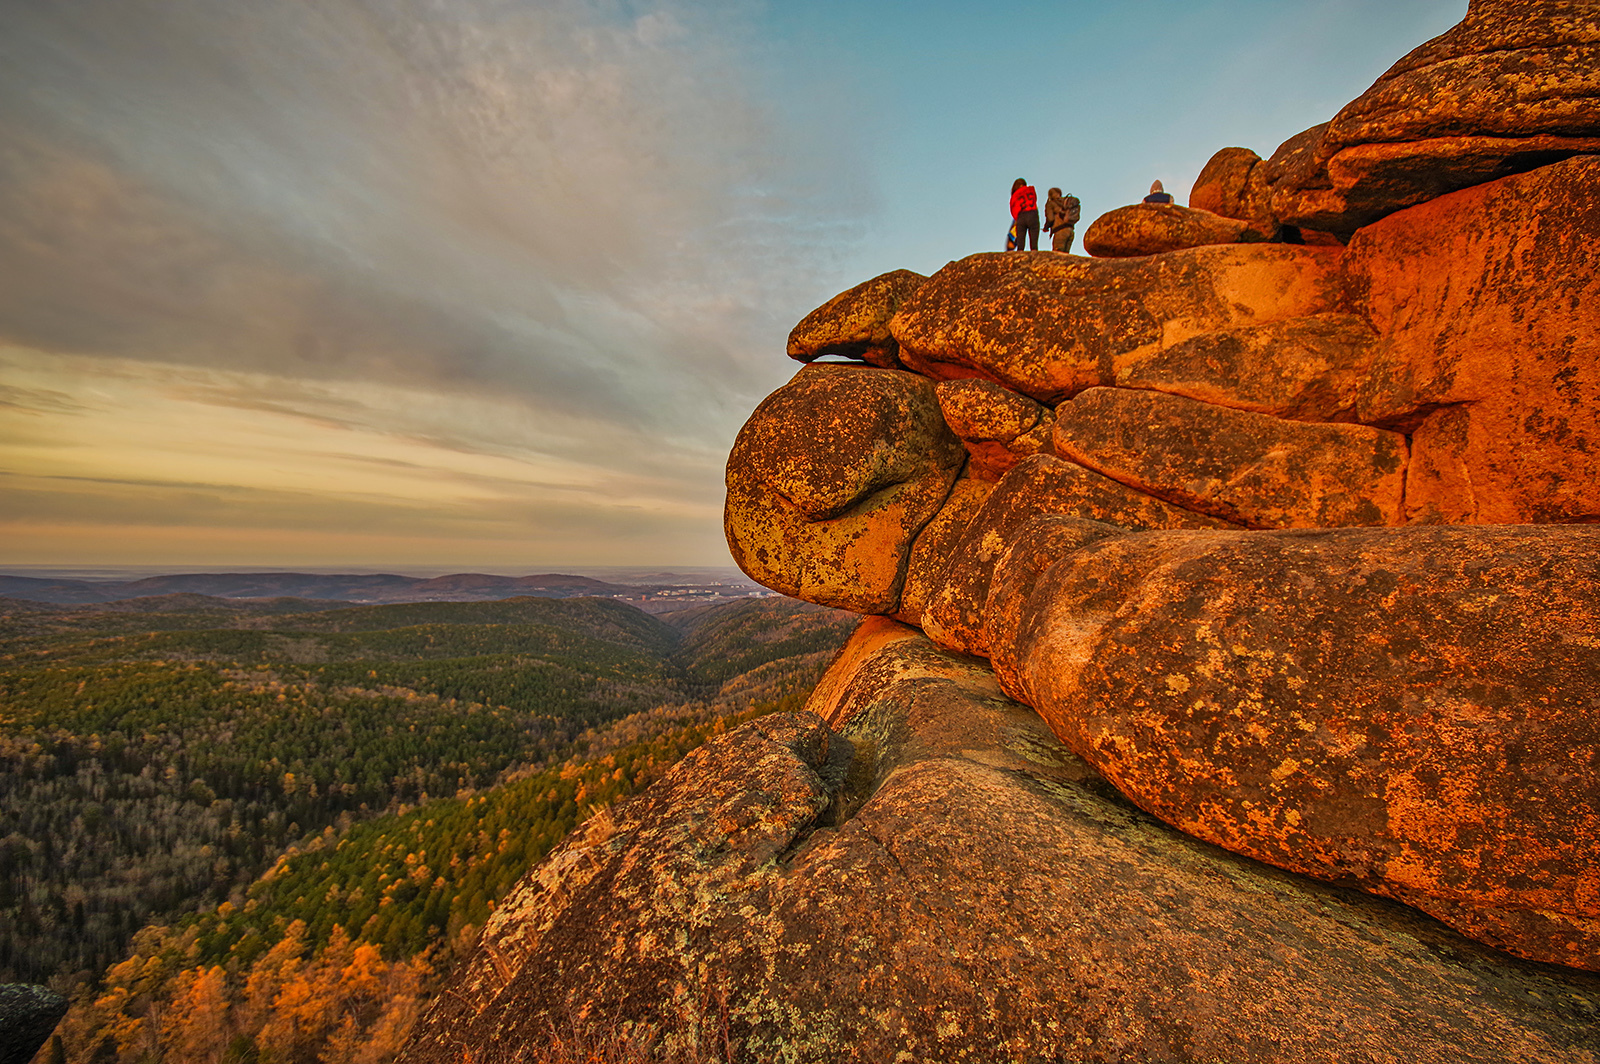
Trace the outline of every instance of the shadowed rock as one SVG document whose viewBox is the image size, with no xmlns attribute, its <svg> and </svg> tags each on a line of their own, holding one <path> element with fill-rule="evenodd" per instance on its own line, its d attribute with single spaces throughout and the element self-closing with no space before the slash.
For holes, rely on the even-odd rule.
<svg viewBox="0 0 1600 1064">
<path fill-rule="evenodd" d="M 912 631 L 886 621 L 868 621 L 844 650 L 810 702 L 843 732 L 837 737 L 812 714 L 767 717 L 706 745 L 638 799 L 587 824 L 510 894 L 451 988 L 436 998 L 401 1058 L 409 1064 L 502 1064 L 574 1014 L 609 1028 L 660 1032 L 662 1043 L 746 1062 L 1098 1060 L 1146 1064 L 1360 1060 L 1375 1064 L 1444 1060 L 1457 1064 L 1594 1064 L 1598 979 L 1498 958 L 1404 908 L 1274 871 L 1184 836 L 1130 806 L 1050 736 L 1033 713 L 1003 697 L 979 662 L 937 651 Z"/>
<path fill-rule="evenodd" d="M 963 477 L 956 481 L 943 507 L 918 535 L 912 549 L 902 593 L 900 610 L 894 615 L 905 623 L 920 625 L 927 600 L 941 585 L 952 558 L 960 548 L 965 531 L 980 510 L 995 486 L 993 482 Z"/>
<path fill-rule="evenodd" d="M 966 455 L 943 421 L 931 382 L 905 372 L 863 367 L 816 365 L 803 369 L 792 382 L 762 402 L 737 437 L 728 462 L 725 526 L 731 554 L 744 571 L 768 587 L 815 602 L 867 613 L 896 613 L 910 548 L 918 532 L 941 507 Z"/>
<path fill-rule="evenodd" d="M 1010 693 L 1036 707 L 1062 739 L 1135 802 L 1190 834 L 1273 864 L 1401 899 L 1494 946 L 1537 960 L 1600 970 L 1600 705 L 1592 696 L 1600 655 L 1600 530 L 1568 527 L 1352 529 L 1294 533 L 1166 532 L 1111 536 L 1059 522 L 1026 527 L 994 576 L 990 602 L 990 651 Z M 1031 548 L 1030 539 L 1066 536 L 1050 557 Z"/>
<path fill-rule="evenodd" d="M 888 328 L 888 323 L 901 302 L 927 279 L 923 275 L 907 270 L 896 270 L 876 277 L 837 295 L 802 319 L 789 334 L 787 354 L 798 361 L 809 362 L 824 356 L 835 355 L 859 359 L 884 368 L 898 368 L 897 345 Z"/>
<path fill-rule="evenodd" d="M 1215 244 L 1230 244 L 1245 240 L 1249 223 L 1213 213 L 1172 204 L 1139 203 L 1114 209 L 1098 217 L 1084 234 L 1083 247 L 1091 255 L 1104 258 L 1134 257 Z M 1264 239 L 1271 234 L 1270 226 L 1266 233 L 1252 231 L 1254 239 Z"/>
<path fill-rule="evenodd" d="M 1198 248 L 1130 260 L 1096 260 L 1045 253 L 984 253 L 955 262 L 936 273 L 903 304 L 890 324 L 907 367 L 934 379 L 985 377 L 1051 406 L 1088 387 L 1113 384 L 1120 361 L 1141 357 L 1200 334 L 1250 324 L 1342 309 L 1343 293 L 1338 250 L 1270 245 L 1228 245 Z"/>
<path fill-rule="evenodd" d="M 70 1006 L 68 1000 L 44 987 L 24 984 L 0 984 L 0 1064 L 26 1064 L 49 1037 Z"/>
<path fill-rule="evenodd" d="M 1088 390 L 1058 408 L 1053 438 L 1056 453 L 1121 483 L 1179 506 L 1253 528 L 1326 527 L 1401 524 L 1407 448 L 1402 435 L 1361 425 L 1307 423 L 1224 407 L 1153 391 L 1102 388 Z"/>
</svg>

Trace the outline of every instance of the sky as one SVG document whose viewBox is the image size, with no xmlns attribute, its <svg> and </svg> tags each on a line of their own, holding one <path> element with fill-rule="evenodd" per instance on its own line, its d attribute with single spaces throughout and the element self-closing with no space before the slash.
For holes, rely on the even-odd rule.
<svg viewBox="0 0 1600 1064">
<path fill-rule="evenodd" d="M 1002 247 L 1013 178 L 1078 194 L 1085 220 L 1140 198 L 1157 177 L 1181 200 L 1213 151 L 1238 144 L 1262 153 L 1332 115 L 1406 52 L 1460 20 L 1466 0 L 1149 0 L 1123 3 L 1001 0 L 0 0 L 0 566 L 151 566 L 183 571 L 265 566 L 516 573 L 610 565 L 727 565 L 721 518 L 725 455 L 748 412 L 800 368 L 783 354 L 791 325 L 835 293 L 892 268 L 931 273 L 960 256 Z"/>
</svg>

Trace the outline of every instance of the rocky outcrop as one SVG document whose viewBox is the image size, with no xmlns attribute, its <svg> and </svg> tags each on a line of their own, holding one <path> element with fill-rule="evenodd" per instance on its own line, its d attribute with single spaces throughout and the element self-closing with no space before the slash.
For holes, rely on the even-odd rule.
<svg viewBox="0 0 1600 1064">
<path fill-rule="evenodd" d="M 1254 170 L 1263 162 L 1255 151 L 1241 147 L 1229 147 L 1218 150 L 1207 162 L 1193 184 L 1189 197 L 1190 207 L 1247 223 L 1258 231 L 1270 233 L 1274 227 L 1269 202 L 1260 202 L 1261 181 L 1253 179 Z"/>
<path fill-rule="evenodd" d="M 571 1022 L 660 1034 L 663 1046 L 700 1047 L 745 1062 L 1089 1060 L 1151 1064 L 1217 1060 L 1240 1064 L 1359 1059 L 1378 1064 L 1450 1059 L 1455 1064 L 1594 1064 L 1600 979 L 1501 960 L 1400 907 L 1277 871 L 1192 839 L 1134 808 L 1048 733 L 1030 710 L 1003 697 L 980 662 L 937 650 L 915 630 L 872 620 L 846 646 L 804 714 L 766 718 L 708 744 L 644 796 L 584 827 L 506 899 L 452 990 L 438 997 L 402 1058 L 410 1064 L 512 1061 L 554 1026 Z"/>
<path fill-rule="evenodd" d="M 1134 257 L 1209 245 L 1263 240 L 1271 235 L 1271 229 L 1264 233 L 1251 229 L 1248 223 L 1204 210 L 1191 209 L 1175 204 L 1140 203 L 1117 208 L 1097 218 L 1084 234 L 1083 247 L 1090 255 L 1098 257 Z"/>
<path fill-rule="evenodd" d="M 1026 541 L 1044 532 L 1028 529 L 997 569 L 990 594 L 989 650 L 1009 692 L 1037 708 L 1059 736 L 1137 803 L 1191 834 L 1276 865 L 1386 894 L 1428 911 L 1474 937 L 1524 957 L 1600 970 L 1600 758 L 1600 709 L 1589 693 L 1600 668 L 1600 643 L 1575 633 L 1600 633 L 1600 535 L 1565 527 L 1352 529 L 1295 533 L 1177 532 L 1108 536 L 1093 526 L 1044 557 Z"/>
<path fill-rule="evenodd" d="M 1153 390 L 1195 399 L 1210 404 L 1312 422 L 1355 422 L 1357 393 L 1370 371 L 1378 348 L 1378 335 L 1362 316 L 1346 313 L 1332 313 L 1281 320 L 1206 333 L 1123 364 L 1116 375 L 1118 387 Z"/>
<path fill-rule="evenodd" d="M 1173 506 L 1067 461 L 1043 455 L 1022 462 L 997 484 L 959 534 L 948 536 L 950 545 L 935 573 L 930 576 L 919 623 L 943 646 L 979 655 L 986 655 L 988 643 L 985 609 L 994 567 L 1016 540 L 1017 532 L 1033 518 L 1043 515 L 1070 515 L 1101 523 L 1107 533 L 1123 529 L 1225 527 L 1227 522 Z"/>
<path fill-rule="evenodd" d="M 1413 447 L 1421 465 L 1408 486 L 1407 508 L 1410 521 L 1492 523 L 1593 521 L 1600 518 L 1600 238 L 1600 157 L 1584 157 L 1450 195 L 1386 218 L 1356 234 L 1349 253 L 1349 274 L 1364 295 L 1364 309 L 1383 341 L 1358 396 L 1357 415 L 1361 421 L 1414 431 Z"/>
<path fill-rule="evenodd" d="M 852 358 L 885 368 L 899 368 L 897 345 L 888 328 L 888 324 L 899 305 L 927 279 L 923 275 L 907 270 L 896 270 L 876 277 L 834 297 L 802 319 L 789 334 L 787 354 L 798 361 L 807 362 L 830 355 Z"/>
<path fill-rule="evenodd" d="M 1025 457 L 1050 451 L 1053 412 L 1042 404 L 993 382 L 976 378 L 939 382 L 936 389 L 944 419 L 970 454 L 966 475 L 993 482 L 997 480 Z"/>
<path fill-rule="evenodd" d="M 750 1060 L 1505 1061 L 1600 1062 L 1600 701 L 1600 191 L 1597 5 L 1570 0 L 1474 1 L 1464 24 L 1414 52 L 1330 122 L 1292 138 L 1268 159 L 1227 148 L 1202 173 L 1191 202 L 1283 241 L 1333 232 L 1344 244 L 1224 243 L 1097 260 L 1042 253 L 978 254 L 947 265 L 900 300 L 886 323 L 904 370 L 812 365 L 757 409 L 729 459 L 726 528 L 735 559 L 768 587 L 871 615 L 812 696 L 813 717 L 778 718 L 715 743 L 641 802 L 588 828 L 521 888 L 461 986 L 435 1006 L 416 1060 L 447 1060 L 458 1031 L 482 1062 L 567 1010 L 692 1041 L 709 1022 Z"/>
</svg>

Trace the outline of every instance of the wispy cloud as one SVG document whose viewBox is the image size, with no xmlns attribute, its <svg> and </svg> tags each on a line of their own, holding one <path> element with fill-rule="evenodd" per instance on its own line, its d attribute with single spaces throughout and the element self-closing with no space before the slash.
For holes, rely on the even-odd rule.
<svg viewBox="0 0 1600 1064">
<path fill-rule="evenodd" d="M 819 201 L 822 173 L 851 169 L 824 141 L 799 142 L 762 101 L 759 76 L 747 66 L 739 1 L 609 0 L 322 0 L 65 0 L 0 7 L 0 340 L 62 360 L 59 381 L 38 372 L 32 405 L 51 392 L 74 404 L 90 374 L 64 356 L 169 366 L 164 385 L 200 432 L 202 407 L 278 415 L 409 444 L 405 461 L 465 477 L 442 453 L 456 452 L 584 471 L 597 497 L 619 484 L 655 483 L 659 494 L 705 502 L 717 493 L 721 458 L 744 413 L 787 374 L 780 346 L 813 260 L 778 228 L 785 219 L 827 232 L 847 218 L 847 200 Z"/>
</svg>

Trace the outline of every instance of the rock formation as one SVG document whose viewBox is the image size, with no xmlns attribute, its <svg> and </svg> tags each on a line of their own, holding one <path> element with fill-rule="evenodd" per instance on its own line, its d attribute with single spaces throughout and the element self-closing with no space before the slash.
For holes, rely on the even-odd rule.
<svg viewBox="0 0 1600 1064">
<path fill-rule="evenodd" d="M 479 955 L 422 1026 L 411 1059 L 497 1061 L 559 1016 L 656 1032 L 683 1049 L 716 1035 L 743 1060 L 1600 1061 L 1600 368 L 1600 5 L 1574 0 L 1473 0 L 1463 24 L 1410 54 L 1330 122 L 1292 138 L 1269 158 L 1226 148 L 1202 172 L 1190 201 L 1234 236 L 1214 242 L 1180 234 L 1196 212 L 1125 210 L 1126 257 L 978 253 L 922 279 L 868 281 L 807 316 L 789 350 L 802 360 L 830 350 L 879 364 L 809 366 L 756 409 L 729 460 L 726 529 L 734 558 L 774 589 L 869 615 L 800 715 L 765 720 L 708 747 L 637 803 L 590 825 L 525 882 L 485 934 Z"/>
<path fill-rule="evenodd" d="M 877 620 L 860 629 L 805 713 L 759 720 L 693 754 L 638 802 L 588 822 L 502 905 L 451 993 L 439 999 L 405 1058 L 420 1064 L 513 1061 L 554 1022 L 662 1031 L 665 1047 L 734 1047 L 739 1060 L 812 1062 L 914 1060 L 1225 1061 L 1235 1064 L 1352 1060 L 1383 1064 L 1595 1061 L 1596 979 L 1547 967 L 1499 960 L 1401 907 L 1281 872 L 1189 838 L 1134 807 L 1055 741 L 1028 708 L 1004 698 L 980 661 L 940 651 L 912 628 Z"/>
</svg>

